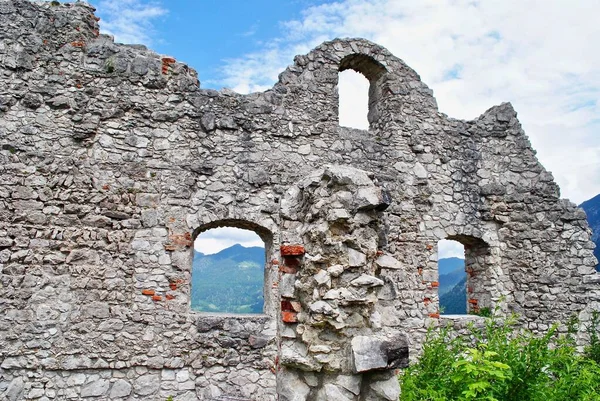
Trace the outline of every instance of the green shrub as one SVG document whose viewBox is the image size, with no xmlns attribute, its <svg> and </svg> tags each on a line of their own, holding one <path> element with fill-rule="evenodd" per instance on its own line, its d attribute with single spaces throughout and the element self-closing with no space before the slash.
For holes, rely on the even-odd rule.
<svg viewBox="0 0 600 401">
<path fill-rule="evenodd" d="M 600 400 L 600 366 L 593 357 L 600 347 L 592 344 L 587 348 L 584 356 L 577 355 L 573 335 L 557 336 L 557 326 L 552 326 L 544 336 L 535 336 L 529 331 L 516 328 L 517 319 L 513 317 L 502 320 L 492 316 L 481 330 L 471 326 L 468 335 L 458 336 L 448 328 L 430 330 L 427 335 L 422 357 L 417 363 L 407 368 L 400 377 L 402 391 L 400 401 L 462 401 L 473 400 L 506 401 L 575 401 Z M 598 345 L 597 331 L 595 340 Z M 598 317 L 594 324 L 598 325 Z"/>
<path fill-rule="evenodd" d="M 592 317 L 590 325 L 585 328 L 590 337 L 590 343 L 585 349 L 584 353 L 585 357 L 594 361 L 598 364 L 600 364 L 600 340 L 599 336 L 600 328 L 600 314 L 597 310 L 592 313 Z"/>
</svg>

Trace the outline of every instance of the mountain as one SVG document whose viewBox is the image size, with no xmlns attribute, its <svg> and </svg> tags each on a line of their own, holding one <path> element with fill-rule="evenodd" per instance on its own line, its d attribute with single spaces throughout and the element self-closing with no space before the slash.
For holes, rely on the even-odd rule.
<svg viewBox="0 0 600 401">
<path fill-rule="evenodd" d="M 451 273 L 456 270 L 460 268 L 464 271 L 464 259 L 459 258 L 455 257 L 449 258 L 438 259 L 438 266 L 439 276 Z"/>
<path fill-rule="evenodd" d="M 594 252 L 594 254 L 600 262 L 600 194 L 582 203 L 580 206 L 586 213 L 588 222 L 593 232 L 592 239 L 596 245 Z M 600 263 L 596 268 L 600 271 Z"/>
<path fill-rule="evenodd" d="M 465 263 L 464 259 L 454 258 L 444 258 L 438 260 L 439 280 L 439 286 L 438 291 L 440 302 L 440 308 L 443 314 L 466 314 L 466 280 Z"/>
<path fill-rule="evenodd" d="M 447 274 L 443 274 L 439 276 L 439 294 L 445 293 L 449 291 L 457 284 L 467 276 L 464 269 L 464 260 L 463 264 L 455 270 L 454 270 Z"/>
<path fill-rule="evenodd" d="M 466 296 L 466 275 L 464 278 L 447 292 L 441 295 L 440 296 L 440 306 L 442 313 L 447 315 L 452 314 L 467 314 L 467 309 L 466 305 L 467 301 Z"/>
<path fill-rule="evenodd" d="M 223 313 L 262 313 L 264 301 L 263 296 L 265 260 L 265 249 L 261 247 L 246 247 L 236 244 L 215 254 L 205 255 L 199 252 L 194 252 L 192 279 L 191 308 L 197 311 Z"/>
</svg>

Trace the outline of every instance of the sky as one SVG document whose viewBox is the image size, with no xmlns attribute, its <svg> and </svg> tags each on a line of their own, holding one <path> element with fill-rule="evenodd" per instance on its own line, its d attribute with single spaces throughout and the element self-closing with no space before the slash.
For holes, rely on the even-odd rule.
<svg viewBox="0 0 600 401">
<path fill-rule="evenodd" d="M 321 0 L 91 0 L 101 18 L 101 32 L 114 35 L 117 42 L 145 44 L 160 54 L 172 56 L 198 70 L 202 87 L 219 89 L 226 87 L 242 93 L 265 90 L 271 87 L 296 54 L 304 54 L 322 42 L 337 37 L 364 37 L 384 46 L 418 72 L 423 80 L 434 92 L 440 111 L 454 118 L 474 119 L 491 107 L 505 101 L 512 102 L 539 158 L 561 187 L 561 195 L 578 204 L 600 193 L 600 27 L 597 21 L 600 10 L 600 1 L 593 0 Z M 339 94 L 347 102 L 340 105 L 340 119 L 343 125 L 364 126 L 366 111 L 365 97 L 342 94 L 366 93 L 366 80 L 358 74 L 345 73 L 340 76 Z"/>
<path fill-rule="evenodd" d="M 197 251 L 207 255 L 216 253 L 235 244 L 239 244 L 245 247 L 260 247 L 264 248 L 265 244 L 256 233 L 250 230 L 240 229 L 232 227 L 221 227 L 208 230 L 199 234 L 194 244 Z"/>
</svg>

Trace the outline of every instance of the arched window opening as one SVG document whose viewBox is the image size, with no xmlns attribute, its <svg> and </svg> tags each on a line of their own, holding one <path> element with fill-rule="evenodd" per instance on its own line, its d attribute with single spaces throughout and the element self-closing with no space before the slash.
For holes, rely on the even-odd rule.
<svg viewBox="0 0 600 401">
<path fill-rule="evenodd" d="M 367 117 L 369 97 L 368 95 L 369 87 L 369 81 L 361 74 L 352 70 L 347 70 L 339 73 L 338 78 L 339 114 L 339 125 L 347 127 L 368 130 L 369 128 L 369 122 Z"/>
<path fill-rule="evenodd" d="M 480 239 L 468 236 L 455 236 L 438 242 L 439 302 L 441 313 L 445 315 L 475 314 L 486 315 L 490 313 L 491 302 L 489 288 L 489 272 L 486 268 L 487 258 L 490 254 L 489 246 Z"/>
<path fill-rule="evenodd" d="M 438 262 L 439 284 L 438 290 L 440 310 L 442 314 L 450 315 L 457 314 L 467 314 L 467 309 L 466 284 L 467 279 L 465 269 L 465 251 L 464 247 L 460 242 L 449 240 L 441 240 L 438 244 Z"/>
<path fill-rule="evenodd" d="M 191 309 L 199 312 L 245 314 L 260 314 L 264 312 L 265 263 L 266 257 L 265 242 L 255 231 L 234 226 L 224 226 L 226 227 L 207 228 L 199 233 L 194 242 L 194 251 L 191 290 Z"/>
<path fill-rule="evenodd" d="M 363 129 L 368 129 L 379 117 L 379 102 L 381 98 L 381 79 L 384 75 L 386 71 L 385 67 L 380 63 L 368 56 L 363 54 L 353 54 L 346 57 L 340 62 L 338 78 L 338 96 L 339 100 L 338 109 L 338 117 L 339 125 L 352 128 Z"/>
</svg>

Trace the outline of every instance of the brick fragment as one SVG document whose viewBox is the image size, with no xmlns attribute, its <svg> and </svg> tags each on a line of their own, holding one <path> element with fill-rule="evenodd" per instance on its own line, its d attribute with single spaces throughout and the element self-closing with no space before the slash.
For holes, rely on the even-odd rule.
<svg viewBox="0 0 600 401">
<path fill-rule="evenodd" d="M 300 302 L 296 301 L 286 300 L 282 300 L 281 303 L 281 310 L 284 312 L 300 312 L 302 308 Z"/>
<path fill-rule="evenodd" d="M 284 256 L 295 256 L 304 255 L 305 251 L 304 247 L 301 245 L 281 245 L 280 250 L 281 255 Z"/>
<path fill-rule="evenodd" d="M 151 289 L 143 289 L 142 292 L 143 295 L 151 296 L 155 295 L 155 290 Z"/>
<path fill-rule="evenodd" d="M 282 311 L 282 321 L 286 323 L 297 323 L 297 313 L 295 312 L 286 311 Z"/>
</svg>

